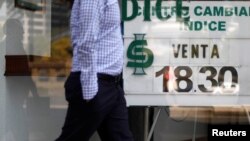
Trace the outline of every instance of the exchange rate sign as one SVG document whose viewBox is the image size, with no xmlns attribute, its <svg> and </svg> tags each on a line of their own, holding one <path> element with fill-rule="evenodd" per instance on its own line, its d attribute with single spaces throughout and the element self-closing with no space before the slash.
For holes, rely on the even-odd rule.
<svg viewBox="0 0 250 141">
<path fill-rule="evenodd" d="M 250 93 L 249 92 L 250 81 L 249 77 L 250 65 L 250 59 L 248 59 L 250 40 L 250 32 L 246 29 L 250 29 L 250 5 L 249 1 L 184 1 L 180 0 L 174 1 L 169 1 L 157 0 L 153 1 L 147 0 L 143 1 L 131 0 L 122 0 L 123 9 L 122 16 L 124 23 L 124 41 L 125 46 L 124 55 L 125 59 L 123 76 L 124 78 L 124 87 L 128 100 L 129 105 L 171 105 L 175 104 L 182 105 L 203 105 L 226 104 L 249 104 Z"/>
</svg>

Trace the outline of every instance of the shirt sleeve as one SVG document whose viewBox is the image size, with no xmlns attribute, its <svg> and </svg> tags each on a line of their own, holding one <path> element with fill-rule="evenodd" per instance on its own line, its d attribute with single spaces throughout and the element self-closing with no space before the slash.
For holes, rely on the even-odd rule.
<svg viewBox="0 0 250 141">
<path fill-rule="evenodd" d="M 75 48 L 76 46 L 76 54 L 80 65 L 81 71 L 81 77 L 80 75 L 82 89 L 83 99 L 88 100 L 93 99 L 96 94 L 98 90 L 97 75 L 96 69 L 97 59 L 97 55 L 95 47 L 95 42 L 96 42 L 99 29 L 99 19 L 98 0 L 75 0 L 75 2 L 73 6 L 71 18 L 71 32 L 73 47 Z"/>
</svg>

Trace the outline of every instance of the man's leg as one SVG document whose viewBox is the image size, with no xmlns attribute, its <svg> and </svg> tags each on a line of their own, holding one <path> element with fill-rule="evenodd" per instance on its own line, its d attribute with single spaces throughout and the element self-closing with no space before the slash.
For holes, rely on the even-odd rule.
<svg viewBox="0 0 250 141">
<path fill-rule="evenodd" d="M 133 141 L 133 138 L 129 128 L 128 118 L 128 114 L 127 110 L 126 103 L 124 96 L 124 93 L 120 86 L 119 86 L 112 92 L 119 96 L 115 99 L 115 104 L 113 108 L 110 113 L 106 116 L 105 120 L 103 121 L 101 125 L 98 129 L 99 136 L 100 136 L 102 141 Z"/>
<path fill-rule="evenodd" d="M 68 109 L 64 125 L 62 129 L 62 131 L 61 136 L 55 141 L 88 141 L 89 139 L 93 134 L 94 133 L 101 122 L 102 121 L 102 117 L 96 116 L 94 113 L 88 112 L 82 104 L 70 103 Z"/>
<path fill-rule="evenodd" d="M 88 141 L 89 139 L 97 129 L 101 123 L 104 118 L 104 115 L 100 113 L 97 106 L 95 106 L 97 97 L 99 94 L 92 100 L 89 102 L 84 101 L 82 98 L 82 93 L 80 79 L 80 74 L 79 72 L 77 73 L 71 73 L 65 84 L 65 95 L 67 100 L 69 104 L 67 113 L 64 125 L 62 129 L 62 132 L 60 136 L 56 141 Z"/>
</svg>

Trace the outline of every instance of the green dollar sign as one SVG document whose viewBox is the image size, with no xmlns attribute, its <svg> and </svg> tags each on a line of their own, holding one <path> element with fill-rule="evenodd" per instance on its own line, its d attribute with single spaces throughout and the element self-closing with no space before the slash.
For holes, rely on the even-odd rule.
<svg viewBox="0 0 250 141">
<path fill-rule="evenodd" d="M 127 57 L 132 60 L 134 60 L 135 61 L 130 61 L 127 63 L 127 67 L 130 67 L 135 68 L 134 73 L 134 75 L 144 75 L 146 74 L 144 70 L 144 68 L 147 68 L 151 66 L 153 62 L 154 59 L 153 52 L 149 49 L 143 47 L 147 45 L 147 41 L 143 39 L 145 34 L 135 34 L 135 39 L 129 46 L 127 52 Z M 140 37 L 143 38 L 138 40 L 138 39 L 136 38 Z"/>
</svg>

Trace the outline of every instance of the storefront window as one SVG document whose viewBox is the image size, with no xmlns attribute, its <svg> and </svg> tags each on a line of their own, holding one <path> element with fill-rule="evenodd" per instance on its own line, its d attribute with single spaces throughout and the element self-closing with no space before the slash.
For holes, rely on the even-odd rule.
<svg viewBox="0 0 250 141">
<path fill-rule="evenodd" d="M 226 125 L 236 126 L 241 125 L 248 125 L 250 121 L 249 112 L 249 87 L 250 82 L 248 78 L 249 70 L 248 47 L 250 42 L 249 25 L 250 7 L 249 0 L 238 1 L 234 0 L 203 0 L 189 1 L 179 0 L 175 1 L 169 0 L 119 0 L 122 11 L 121 17 L 122 21 L 122 31 L 124 39 L 124 67 L 123 74 L 126 97 L 130 108 L 143 108 L 142 112 L 130 113 L 131 127 L 135 137 L 135 141 L 142 141 L 149 132 L 149 127 L 153 126 L 153 121 L 157 116 L 159 118 L 155 125 L 155 131 L 152 137 L 155 141 L 189 141 L 193 140 L 208 141 L 209 129 Z M 73 0 L 0 0 L 0 137 L 0 141 L 53 141 L 59 136 L 66 115 L 67 105 L 64 94 L 64 83 L 71 70 L 72 50 L 69 22 Z M 90 141 L 101 141 L 96 133 Z M 187 11 L 191 9 L 196 9 L 191 17 Z M 188 6 L 181 11 L 177 10 L 182 6 Z M 183 26 L 176 25 L 177 21 Z M 143 131 L 138 134 L 138 130 Z M 149 107 L 151 112 L 147 111 Z"/>
</svg>

